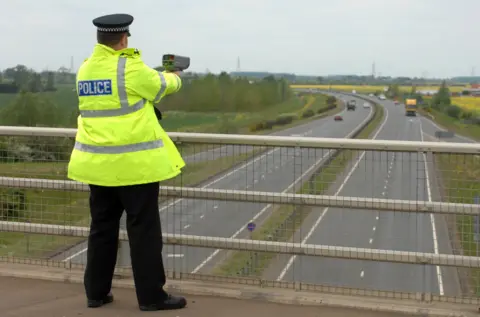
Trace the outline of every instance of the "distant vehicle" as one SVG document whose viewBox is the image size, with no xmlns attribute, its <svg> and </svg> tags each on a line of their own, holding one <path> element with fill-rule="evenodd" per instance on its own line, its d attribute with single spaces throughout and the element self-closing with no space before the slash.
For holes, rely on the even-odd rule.
<svg viewBox="0 0 480 317">
<path fill-rule="evenodd" d="M 370 97 L 374 97 L 374 94 L 370 93 L 369 95 Z"/>
<path fill-rule="evenodd" d="M 406 116 L 416 116 L 417 108 L 417 100 L 412 98 L 413 99 L 406 99 L 405 102 L 405 112 Z"/>
<path fill-rule="evenodd" d="M 400 104 L 399 103 L 399 101 L 395 100 L 394 103 L 396 105 Z"/>
<path fill-rule="evenodd" d="M 377 97 L 381 100 L 386 100 L 386 99 L 385 95 L 381 94 Z"/>
<path fill-rule="evenodd" d="M 356 100 L 352 100 L 354 99 L 350 100 L 347 103 L 347 111 L 353 110 L 354 112 L 356 108 Z"/>
<path fill-rule="evenodd" d="M 356 94 L 356 90 L 352 90 L 352 94 Z"/>
<path fill-rule="evenodd" d="M 334 117 L 334 120 L 337 121 L 343 121 L 343 117 L 339 115 L 338 115 Z"/>
<path fill-rule="evenodd" d="M 363 108 L 370 108 L 370 104 L 367 102 L 366 101 L 363 105 Z"/>
</svg>

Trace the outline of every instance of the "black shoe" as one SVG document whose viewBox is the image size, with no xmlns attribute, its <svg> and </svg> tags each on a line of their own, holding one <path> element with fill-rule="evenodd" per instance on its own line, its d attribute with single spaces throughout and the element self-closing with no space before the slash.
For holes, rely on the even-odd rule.
<svg viewBox="0 0 480 317">
<path fill-rule="evenodd" d="M 165 299 L 156 303 L 157 304 L 145 305 L 140 305 L 140 310 L 143 311 L 148 311 L 169 310 L 181 309 L 185 307 L 186 307 L 187 303 L 186 299 L 184 297 L 180 297 L 169 295 L 167 295 L 169 296 Z"/>
<path fill-rule="evenodd" d="M 109 303 L 113 302 L 114 298 L 111 292 L 109 294 L 105 296 L 106 297 L 101 300 L 94 300 L 88 299 L 88 301 L 87 306 L 90 308 L 97 308 Z"/>
</svg>

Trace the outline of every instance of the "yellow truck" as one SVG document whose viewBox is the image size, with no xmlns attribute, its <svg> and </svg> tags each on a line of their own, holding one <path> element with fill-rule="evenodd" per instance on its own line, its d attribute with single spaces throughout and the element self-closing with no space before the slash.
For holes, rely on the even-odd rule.
<svg viewBox="0 0 480 317">
<path fill-rule="evenodd" d="M 405 102 L 405 108 L 406 116 L 416 116 L 417 108 L 417 100 L 415 99 L 406 99 Z"/>
</svg>

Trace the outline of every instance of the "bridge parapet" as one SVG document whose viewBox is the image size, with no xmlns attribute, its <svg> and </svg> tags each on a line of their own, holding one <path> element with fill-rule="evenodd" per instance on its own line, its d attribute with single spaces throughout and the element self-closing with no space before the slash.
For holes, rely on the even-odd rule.
<svg viewBox="0 0 480 317">
<path fill-rule="evenodd" d="M 256 136 L 183 133 L 171 133 L 172 140 L 180 144 L 188 163 L 184 175 L 161 186 L 159 210 L 164 228 L 165 260 L 171 280 L 240 284 L 276 292 L 288 290 L 357 296 L 368 298 L 478 305 L 480 263 L 477 243 L 480 232 L 480 207 L 476 199 L 480 192 L 480 144 L 317 138 L 305 132 L 303 136 Z M 85 262 L 85 238 L 88 234 L 88 186 L 65 179 L 65 171 L 75 129 L 0 127 L 0 217 L 0 260 L 6 264 L 32 264 L 59 269 L 69 274 L 77 274 Z M 130 275 L 127 244 L 122 242 L 118 262 L 118 277 Z M 122 230 L 118 239 L 127 241 L 126 231 Z"/>
</svg>

